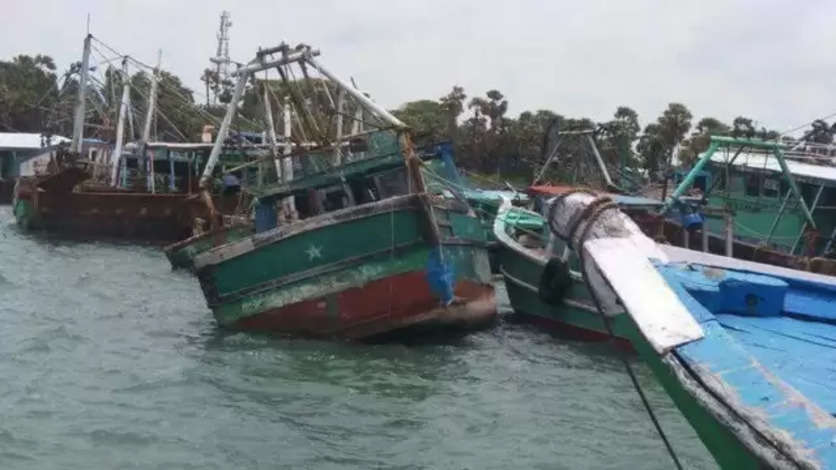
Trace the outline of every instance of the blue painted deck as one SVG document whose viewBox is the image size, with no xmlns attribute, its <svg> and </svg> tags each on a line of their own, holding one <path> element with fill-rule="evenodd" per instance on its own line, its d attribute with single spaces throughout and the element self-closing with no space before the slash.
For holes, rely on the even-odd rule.
<svg viewBox="0 0 836 470">
<path fill-rule="evenodd" d="M 704 329 L 704 339 L 676 348 L 676 354 L 706 384 L 715 384 L 712 390 L 745 416 L 754 417 L 750 422 L 759 431 L 785 437 L 791 447 L 823 468 L 836 468 L 836 320 L 836 282 L 828 284 L 683 264 L 658 265 L 659 270 Z M 779 302 L 777 311 L 773 309 L 775 300 Z"/>
</svg>

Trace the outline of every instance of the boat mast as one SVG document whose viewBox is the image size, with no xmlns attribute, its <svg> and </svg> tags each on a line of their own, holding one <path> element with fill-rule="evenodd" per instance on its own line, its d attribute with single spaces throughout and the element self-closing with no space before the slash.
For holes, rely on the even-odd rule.
<svg viewBox="0 0 836 470">
<path fill-rule="evenodd" d="M 292 152 L 292 143 L 291 139 L 292 133 L 292 114 L 289 96 L 285 96 L 283 106 L 283 131 L 284 143 L 283 152 L 284 156 L 282 164 L 283 164 L 282 181 L 287 182 L 291 181 L 294 177 L 293 159 L 289 156 Z M 298 219 L 298 214 L 296 210 L 294 197 L 288 196 L 283 199 L 283 211 L 287 219 L 292 221 Z"/>
<path fill-rule="evenodd" d="M 229 70 L 229 66 L 232 62 L 229 56 L 229 29 L 232 25 L 230 12 L 226 11 L 222 11 L 220 18 L 220 24 L 217 36 L 218 43 L 215 57 L 209 59 L 216 65 L 215 75 L 216 83 L 212 99 L 212 104 L 217 104 L 218 98 L 218 90 L 228 82 L 230 75 Z M 208 87 L 209 82 L 208 76 L 206 82 Z M 209 99 L 208 94 L 208 88 L 207 89 L 207 100 Z"/>
<path fill-rule="evenodd" d="M 278 154 L 277 147 L 277 141 L 271 103 L 268 88 L 269 84 L 265 76 L 263 95 L 263 99 L 265 116 L 266 134 L 271 153 L 273 157 L 277 177 L 277 181 L 282 181 L 282 176 L 281 159 Z"/>
<path fill-rule="evenodd" d="M 86 97 L 89 66 L 89 61 L 92 35 L 88 33 L 84 41 L 84 46 L 80 72 L 80 80 L 78 96 L 78 101 L 76 104 L 73 126 L 73 134 L 70 151 L 77 154 L 81 153 L 86 107 Z"/>
<path fill-rule="evenodd" d="M 127 110 L 129 106 L 130 84 L 130 79 L 128 73 L 128 56 L 124 56 L 122 63 L 122 70 L 121 74 L 123 83 L 123 86 L 118 117 L 115 141 L 114 150 L 111 159 L 111 169 L 110 180 L 112 185 L 115 185 L 122 154 L 124 135 L 124 129 Z"/>
<path fill-rule="evenodd" d="M 141 146 L 141 151 L 145 161 L 147 162 L 147 144 L 150 139 L 151 126 L 156 106 L 156 99 L 158 84 L 158 77 L 160 70 L 162 52 L 159 49 L 157 65 L 152 74 L 146 114 L 143 130 Z M 147 184 L 152 193 L 155 192 L 154 169 L 153 160 L 150 165 L 149 177 Z"/>
</svg>

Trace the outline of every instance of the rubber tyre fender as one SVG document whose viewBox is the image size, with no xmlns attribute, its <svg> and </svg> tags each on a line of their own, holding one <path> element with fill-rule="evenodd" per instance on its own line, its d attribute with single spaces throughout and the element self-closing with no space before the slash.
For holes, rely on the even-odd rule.
<svg viewBox="0 0 836 470">
<path fill-rule="evenodd" d="M 572 280 L 569 268 L 566 262 L 558 258 L 553 257 L 547 263 L 542 272 L 538 289 L 539 298 L 546 303 L 554 305 L 559 304 L 564 298 L 572 284 Z"/>
</svg>

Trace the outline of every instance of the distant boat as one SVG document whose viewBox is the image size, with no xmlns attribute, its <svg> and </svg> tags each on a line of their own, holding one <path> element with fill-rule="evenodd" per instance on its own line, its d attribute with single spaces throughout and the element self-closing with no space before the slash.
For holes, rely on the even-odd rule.
<svg viewBox="0 0 836 470">
<path fill-rule="evenodd" d="M 686 218 L 691 213 L 700 216 L 699 225 L 711 233 L 711 243 L 715 252 L 723 252 L 722 234 L 733 230 L 734 244 L 726 250 L 730 256 L 793 268 L 828 274 L 836 274 L 836 158 L 833 147 L 801 143 L 791 146 L 774 141 L 712 136 L 708 148 L 688 171 L 677 172 L 674 176 L 676 186 L 665 208 Z M 697 245 L 696 230 L 690 230 L 689 238 Z"/>
<path fill-rule="evenodd" d="M 209 213 L 196 190 L 198 177 L 211 146 L 206 144 L 154 143 L 148 145 L 149 155 L 144 158 L 133 153 L 121 154 L 122 168 L 116 186 L 98 182 L 96 175 L 100 166 L 99 159 L 105 159 L 111 148 L 107 143 L 85 143 L 83 155 L 73 154 L 63 149 L 54 150 L 46 164 L 36 175 L 20 177 L 14 190 L 13 211 L 18 224 L 26 230 L 42 230 L 75 238 L 90 239 L 114 239 L 166 243 L 182 240 L 192 235 L 196 220 L 208 221 Z M 167 170 L 156 175 L 162 183 L 155 191 L 147 190 L 145 174 L 138 170 L 142 162 L 150 162 Z M 215 191 L 216 204 L 227 214 L 234 213 L 239 201 L 238 195 Z M 89 146 L 95 146 L 95 151 L 86 151 Z"/>
<path fill-rule="evenodd" d="M 554 282 L 551 294 L 568 302 L 582 291 L 592 307 L 587 313 L 585 328 L 597 321 L 602 331 L 629 341 L 655 373 L 658 379 L 722 468 L 836 468 L 836 373 L 836 278 L 655 244 L 609 198 L 583 191 L 568 193 L 552 202 L 546 224 L 552 234 L 567 243 L 562 256 L 551 254 L 549 260 L 569 272 L 570 286 Z M 496 227 L 503 228 L 502 219 L 514 216 L 507 210 L 500 212 Z"/>
</svg>

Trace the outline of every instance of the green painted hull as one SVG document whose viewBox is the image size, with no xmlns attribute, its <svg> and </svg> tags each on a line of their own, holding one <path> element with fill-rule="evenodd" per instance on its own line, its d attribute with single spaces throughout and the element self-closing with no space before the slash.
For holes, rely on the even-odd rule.
<svg viewBox="0 0 836 470">
<path fill-rule="evenodd" d="M 203 290 L 218 323 L 224 326 L 236 326 L 333 336 L 365 336 L 386 332 L 389 325 L 409 324 L 407 317 L 418 316 L 437 307 L 439 302 L 423 275 L 434 247 L 425 240 L 427 229 L 416 197 L 402 197 L 399 203 L 387 201 L 335 212 L 260 234 L 210 250 L 196 258 L 196 265 Z M 434 208 L 443 240 L 442 257 L 452 268 L 455 278 L 456 295 L 465 303 L 492 296 L 490 271 L 484 235 L 477 218 L 442 208 Z"/>
<path fill-rule="evenodd" d="M 565 298 L 557 303 L 548 303 L 540 297 L 538 289 L 546 260 L 536 261 L 526 256 L 509 249 L 502 249 L 499 253 L 502 272 L 509 298 L 514 311 L 537 319 L 553 327 L 558 333 L 562 332 L 569 336 L 585 339 L 608 339 L 609 335 L 601 317 L 595 308 L 586 286 L 579 280 L 574 281 Z M 620 315 L 613 318 L 611 323 L 615 335 L 622 340 L 626 339 L 632 324 L 625 322 L 624 316 Z"/>
</svg>

